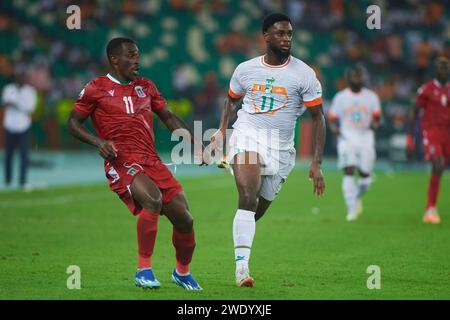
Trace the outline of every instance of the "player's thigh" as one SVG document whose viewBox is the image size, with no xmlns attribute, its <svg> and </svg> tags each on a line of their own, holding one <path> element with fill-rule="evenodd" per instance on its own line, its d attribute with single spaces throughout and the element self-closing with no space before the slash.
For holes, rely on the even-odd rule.
<svg viewBox="0 0 450 320">
<path fill-rule="evenodd" d="M 130 191 L 133 198 L 143 208 L 152 210 L 156 213 L 160 212 L 162 205 L 162 196 L 161 192 L 157 186 L 152 180 L 145 172 L 141 172 L 135 176 L 130 186 Z"/>
<path fill-rule="evenodd" d="M 258 193 L 261 186 L 261 160 L 259 155 L 255 152 L 242 152 L 236 154 L 233 158 L 233 163 L 231 164 L 237 187 L 239 193 L 250 193 L 255 195 Z"/>
<path fill-rule="evenodd" d="M 273 201 L 281 190 L 282 186 L 285 182 L 287 178 L 295 166 L 295 151 L 293 148 L 292 150 L 280 152 L 279 155 L 279 161 L 277 161 L 277 165 L 278 169 L 276 173 L 272 175 L 263 175 L 261 184 L 260 195 L 262 197 L 268 201 Z"/>
<path fill-rule="evenodd" d="M 341 169 L 348 167 L 356 166 L 358 163 L 357 158 L 357 154 L 355 148 L 349 142 L 345 141 L 340 141 L 338 144 L 337 148 L 338 152 L 338 168 Z"/>
<path fill-rule="evenodd" d="M 444 142 L 443 145 L 444 164 L 444 166 L 446 166 L 450 164 L 450 132 L 448 132 Z"/>
<path fill-rule="evenodd" d="M 437 159 L 444 156 L 444 149 L 445 143 L 443 143 L 442 135 L 445 134 L 440 130 L 436 130 L 430 129 L 432 130 L 423 130 L 423 144 L 425 156 L 426 160 L 431 161 L 433 164 L 433 159 Z"/>
<path fill-rule="evenodd" d="M 366 174 L 370 174 L 372 172 L 376 159 L 376 152 L 374 147 L 372 146 L 368 146 L 366 147 L 361 147 L 359 155 L 359 171 Z"/>
<path fill-rule="evenodd" d="M 170 221 L 174 226 L 176 226 L 178 231 L 188 232 L 192 229 L 193 225 L 193 219 L 189 211 L 188 204 L 185 196 L 183 192 L 180 192 L 167 203 L 163 204 L 162 212 Z"/>
</svg>

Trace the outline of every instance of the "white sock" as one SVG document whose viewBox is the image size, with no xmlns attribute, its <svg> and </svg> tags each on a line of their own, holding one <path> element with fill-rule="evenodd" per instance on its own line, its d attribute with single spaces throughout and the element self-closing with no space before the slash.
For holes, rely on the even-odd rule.
<svg viewBox="0 0 450 320">
<path fill-rule="evenodd" d="M 236 270 L 240 269 L 243 267 L 248 268 L 248 264 L 250 257 L 251 248 L 255 232 L 256 223 L 255 222 L 255 212 L 250 211 L 246 210 L 238 209 L 235 215 L 233 223 L 233 237 L 235 252 Z"/>
<path fill-rule="evenodd" d="M 344 175 L 344 177 L 342 183 L 342 188 L 344 196 L 345 201 L 348 209 L 348 212 L 351 212 L 355 210 L 356 203 L 358 191 L 355 180 L 354 176 Z"/>
<path fill-rule="evenodd" d="M 361 178 L 359 180 L 359 188 L 357 196 L 358 198 L 365 194 L 370 186 L 372 182 L 372 180 L 371 176 L 367 176 L 369 177 Z"/>
</svg>

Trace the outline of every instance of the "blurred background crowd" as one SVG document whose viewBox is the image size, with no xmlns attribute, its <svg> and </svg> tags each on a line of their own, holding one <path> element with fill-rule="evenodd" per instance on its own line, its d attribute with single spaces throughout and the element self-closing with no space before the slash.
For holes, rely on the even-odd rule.
<svg viewBox="0 0 450 320">
<path fill-rule="evenodd" d="M 155 82 L 173 110 L 191 124 L 195 120 L 203 120 L 204 129 L 218 126 L 220 111 L 232 72 L 240 62 L 264 53 L 265 48 L 261 33 L 261 25 L 264 15 L 273 12 L 285 12 L 291 17 L 295 31 L 291 54 L 303 60 L 314 68 L 324 88 L 324 108 L 328 108 L 335 93 L 346 86 L 343 75 L 346 67 L 360 62 L 367 70 L 368 86 L 377 92 L 381 98 L 384 114 L 383 122 L 378 141 L 379 155 L 388 157 L 393 135 L 406 132 L 407 113 L 413 102 L 418 86 L 432 77 L 432 61 L 438 55 L 450 56 L 449 1 L 420 0 L 373 1 L 315 0 L 258 0 L 252 1 L 230 0 L 147 0 L 97 0 L 85 1 L 45 0 L 10 0 L 0 2 L 0 88 L 9 83 L 16 67 L 25 67 L 28 72 L 28 81 L 38 90 L 38 103 L 33 115 L 32 146 L 47 149 L 79 149 L 87 147 L 75 141 L 67 133 L 65 123 L 74 101 L 85 84 L 94 77 L 108 73 L 104 47 L 108 40 L 116 36 L 127 36 L 136 40 L 140 49 L 141 73 Z M 81 9 L 81 30 L 70 30 L 66 27 L 67 7 L 76 3 Z M 366 26 L 367 6 L 377 4 L 381 9 L 381 30 L 369 30 Z M 158 149 L 163 152 L 170 136 L 158 121 L 155 125 Z M 333 155 L 335 151 L 333 139 L 327 139 L 326 154 Z"/>
</svg>

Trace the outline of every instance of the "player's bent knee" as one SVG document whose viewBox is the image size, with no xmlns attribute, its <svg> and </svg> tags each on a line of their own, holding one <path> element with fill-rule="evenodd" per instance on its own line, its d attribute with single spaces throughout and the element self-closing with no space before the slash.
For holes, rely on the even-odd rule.
<svg viewBox="0 0 450 320">
<path fill-rule="evenodd" d="M 432 172 L 434 175 L 438 175 L 438 176 L 442 175 L 442 174 L 445 169 L 444 161 L 440 161 L 440 159 L 437 159 L 432 161 Z"/>
<path fill-rule="evenodd" d="M 345 175 L 354 175 L 355 169 L 353 166 L 351 167 L 347 167 L 343 169 L 345 170 L 343 170 Z"/>
<path fill-rule="evenodd" d="M 258 199 L 256 194 L 252 192 L 244 191 L 239 193 L 239 208 L 242 209 L 251 211 L 255 211 L 257 207 L 258 203 Z"/>
<path fill-rule="evenodd" d="M 160 192 L 158 195 L 154 196 L 147 194 L 140 202 L 141 206 L 146 209 L 159 214 L 162 208 L 162 196 Z"/>
</svg>

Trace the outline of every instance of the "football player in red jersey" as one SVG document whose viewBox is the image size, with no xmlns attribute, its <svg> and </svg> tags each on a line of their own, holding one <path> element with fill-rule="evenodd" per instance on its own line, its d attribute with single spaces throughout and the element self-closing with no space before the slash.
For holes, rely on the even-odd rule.
<svg viewBox="0 0 450 320">
<path fill-rule="evenodd" d="M 423 84 L 419 89 L 415 105 L 412 110 L 410 118 L 409 131 L 407 138 L 407 147 L 409 154 L 414 151 L 415 145 L 413 135 L 416 120 L 419 115 L 420 110 L 423 109 L 423 113 L 421 119 L 421 128 L 423 136 L 423 141 L 425 157 L 432 164 L 432 171 L 429 183 L 425 215 L 422 220 L 426 223 L 440 224 L 440 218 L 436 208 L 440 185 L 440 179 L 445 168 L 450 162 L 450 83 L 448 82 L 449 68 L 449 59 L 440 56 L 435 62 L 435 79 Z"/>
<path fill-rule="evenodd" d="M 105 159 L 104 168 L 111 190 L 115 192 L 133 214 L 138 215 L 137 226 L 138 254 L 138 270 L 135 276 L 135 285 L 145 288 L 159 288 L 160 284 L 153 274 L 151 260 L 156 237 L 159 214 L 163 214 L 173 223 L 173 235 L 172 239 L 176 252 L 176 265 L 172 274 L 172 281 L 188 290 L 198 290 L 202 289 L 190 274 L 189 267 L 196 244 L 194 234 L 193 219 L 188 210 L 188 205 L 181 186 L 161 160 L 156 152 L 153 128 L 153 112 L 159 117 L 169 130 L 183 129 L 188 130 L 193 143 L 194 137 L 184 122 L 168 109 L 165 101 L 152 81 L 143 77 L 138 77 L 139 67 L 139 51 L 135 42 L 127 38 L 115 38 L 109 42 L 106 49 L 111 71 L 105 76 L 98 77 L 89 82 L 81 92 L 68 119 L 68 128 L 70 133 L 81 141 L 97 147 L 100 155 Z M 92 119 L 97 135 L 88 131 L 83 124 L 89 116 Z M 202 164 L 206 163 L 203 153 L 200 157 Z"/>
</svg>

